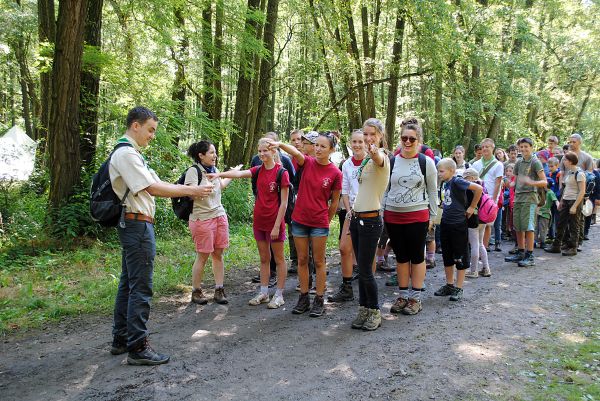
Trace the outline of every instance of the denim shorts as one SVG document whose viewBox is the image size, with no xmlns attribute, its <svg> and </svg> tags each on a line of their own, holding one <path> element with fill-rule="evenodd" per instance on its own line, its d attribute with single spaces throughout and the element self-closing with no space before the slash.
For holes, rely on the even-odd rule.
<svg viewBox="0 0 600 401">
<path fill-rule="evenodd" d="M 292 235 L 295 237 L 327 237 L 329 233 L 329 228 L 320 228 L 307 226 L 292 220 Z"/>
</svg>

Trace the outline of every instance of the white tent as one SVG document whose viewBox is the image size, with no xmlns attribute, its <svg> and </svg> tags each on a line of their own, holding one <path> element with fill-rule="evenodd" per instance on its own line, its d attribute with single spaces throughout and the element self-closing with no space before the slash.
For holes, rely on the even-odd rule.
<svg viewBox="0 0 600 401">
<path fill-rule="evenodd" d="M 27 180 L 33 171 L 36 151 L 37 143 L 25 134 L 23 130 L 17 126 L 13 126 L 6 134 L 0 138 L 0 180 Z"/>
</svg>

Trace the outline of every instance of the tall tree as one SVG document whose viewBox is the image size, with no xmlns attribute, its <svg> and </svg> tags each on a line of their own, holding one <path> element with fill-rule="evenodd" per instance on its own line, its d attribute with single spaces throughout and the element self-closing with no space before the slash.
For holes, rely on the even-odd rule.
<svg viewBox="0 0 600 401">
<path fill-rule="evenodd" d="M 406 14 L 405 6 L 401 3 L 398 7 L 395 23 L 394 39 L 392 51 L 392 59 L 390 65 L 390 80 L 388 90 L 385 127 L 386 131 L 388 147 L 392 147 L 394 143 L 396 124 L 396 118 L 398 98 L 398 90 L 400 62 L 402 55 L 402 46 L 404 34 Z"/>
<path fill-rule="evenodd" d="M 44 68 L 40 73 L 40 101 L 41 107 L 39 129 L 40 131 L 39 136 L 42 140 L 38 148 L 38 155 L 42 155 L 45 153 L 46 143 L 50 118 L 51 98 L 51 92 L 52 88 L 51 81 L 51 73 Z M 38 16 L 38 32 L 39 42 L 47 44 L 46 49 L 47 51 L 55 41 L 56 35 L 56 25 L 54 0 L 37 0 Z M 51 57 L 47 53 L 46 56 Z"/>
<path fill-rule="evenodd" d="M 80 156 L 79 106 L 82 58 L 83 48 L 83 37 L 88 1 L 83 0 L 60 1 L 57 25 L 55 51 L 52 72 L 52 102 L 49 129 L 49 150 L 50 184 L 49 201 L 51 210 L 56 211 L 71 195 L 75 186 L 79 184 L 81 163 Z"/>
<path fill-rule="evenodd" d="M 82 136 L 80 146 L 81 156 L 82 162 L 85 167 L 93 167 L 96 150 L 96 145 L 98 130 L 98 109 L 101 66 L 90 64 L 81 74 L 80 116 Z M 84 32 L 84 41 L 87 46 L 97 52 L 101 51 L 102 14 L 103 4 L 103 0 L 89 0 Z"/>
<path fill-rule="evenodd" d="M 172 140 L 174 145 L 177 146 L 182 132 L 185 128 L 185 122 L 186 86 L 186 77 L 185 64 L 188 52 L 189 42 L 185 28 L 185 18 L 183 9 L 177 5 L 174 10 L 174 19 L 176 28 L 180 37 L 178 44 L 176 49 L 172 49 L 172 56 L 176 65 L 175 75 L 171 97 L 174 105 L 174 113 L 170 121 L 170 129 L 173 135 Z"/>
</svg>

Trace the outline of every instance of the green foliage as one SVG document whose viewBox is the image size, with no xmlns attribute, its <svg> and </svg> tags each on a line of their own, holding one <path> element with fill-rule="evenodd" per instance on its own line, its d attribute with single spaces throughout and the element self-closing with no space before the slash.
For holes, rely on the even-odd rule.
<svg viewBox="0 0 600 401">
<path fill-rule="evenodd" d="M 222 193 L 222 203 L 227 213 L 231 223 L 251 223 L 252 221 L 254 202 L 254 198 L 251 189 L 250 180 L 241 180 L 233 180 Z"/>
</svg>

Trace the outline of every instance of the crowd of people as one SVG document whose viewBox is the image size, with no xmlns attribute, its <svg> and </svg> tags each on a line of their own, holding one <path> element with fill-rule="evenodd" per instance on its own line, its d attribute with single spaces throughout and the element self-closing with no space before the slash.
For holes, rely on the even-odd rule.
<svg viewBox="0 0 600 401">
<path fill-rule="evenodd" d="M 280 141 L 276 133 L 269 133 L 258 141 L 257 153 L 250 168 L 243 171 L 241 165 L 226 171 L 218 171 L 215 145 L 205 140 L 192 144 L 187 153 L 194 163 L 186 172 L 184 185 L 165 184 L 149 169 L 139 151 L 153 139 L 158 119 L 150 110 L 140 107 L 129 111 L 126 134 L 120 139 L 134 146 L 113 151 L 110 176 L 118 196 L 124 196 L 126 225 L 118 228 L 123 248 L 122 274 L 115 309 L 112 354 L 127 353 L 130 364 L 158 364 L 168 362 L 169 357 L 152 350 L 148 343 L 146 324 L 152 292 L 154 196 L 189 196 L 194 200 L 188 223 L 197 254 L 192 270 L 192 303 L 204 304 L 209 301 L 202 288 L 203 268 L 210 257 L 215 282 L 214 301 L 223 304 L 228 302 L 224 287 L 223 251 L 229 246 L 228 217 L 220 195 L 232 179 L 251 179 L 254 194 L 253 231 L 260 259 L 259 290 L 248 302 L 252 307 L 264 304 L 274 310 L 285 304 L 284 292 L 287 275 L 297 273 L 299 297 L 291 313 L 320 317 L 324 312 L 327 280 L 326 247 L 331 222 L 337 214 L 340 224 L 339 246 L 342 278 L 338 289 L 328 298 L 328 302 L 345 302 L 354 300 L 353 280 L 358 280 L 358 309 L 350 327 L 371 332 L 381 326 L 381 303 L 374 271 L 395 272 L 385 284 L 398 287 L 399 293 L 389 312 L 415 315 L 423 309 L 422 296 L 427 269 L 435 267 L 435 253 L 441 253 L 447 282 L 433 294 L 458 302 L 463 296 L 464 278 L 492 277 L 489 252 L 502 252 L 503 243 L 514 242 L 505 259 L 523 268 L 535 266 L 534 248 L 573 257 L 581 248 L 595 219 L 594 208 L 600 205 L 600 165 L 581 149 L 582 137 L 573 133 L 563 148 L 555 136 L 548 138 L 548 146 L 535 151 L 534 141 L 526 136 L 503 150 L 488 137 L 475 146 L 475 158 L 466 162 L 467 150 L 459 144 L 448 157 L 424 144 L 423 129 L 415 117 L 402 121 L 397 148 L 388 152 L 383 122 L 372 117 L 347 137 L 351 156 L 338 166 L 330 161 L 340 138 L 339 132 L 291 131 L 289 144 Z M 286 238 L 289 242 L 291 263 L 288 268 L 283 248 Z M 395 266 L 391 266 L 390 252 L 395 255 Z"/>
</svg>

